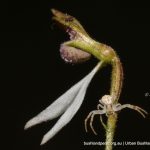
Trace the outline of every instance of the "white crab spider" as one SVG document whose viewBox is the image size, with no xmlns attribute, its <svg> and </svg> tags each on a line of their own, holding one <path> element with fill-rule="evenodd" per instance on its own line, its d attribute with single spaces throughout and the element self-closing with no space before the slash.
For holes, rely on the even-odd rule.
<svg viewBox="0 0 150 150">
<path fill-rule="evenodd" d="M 116 112 L 121 110 L 125 108 L 129 108 L 137 111 L 145 118 L 145 114 L 147 114 L 147 112 L 143 109 L 139 107 L 134 105 L 128 104 L 121 105 L 120 103 L 115 104 L 114 102 L 113 104 L 113 97 L 110 95 L 105 95 L 99 100 L 99 104 L 97 106 L 97 110 L 94 110 L 89 113 L 85 120 L 85 129 L 87 133 L 87 122 L 90 118 L 90 126 L 94 134 L 97 135 L 97 134 L 94 129 L 92 124 L 93 122 L 94 117 L 95 115 L 99 115 L 101 116 L 102 114 L 106 114 L 107 116 L 115 113 Z"/>
</svg>

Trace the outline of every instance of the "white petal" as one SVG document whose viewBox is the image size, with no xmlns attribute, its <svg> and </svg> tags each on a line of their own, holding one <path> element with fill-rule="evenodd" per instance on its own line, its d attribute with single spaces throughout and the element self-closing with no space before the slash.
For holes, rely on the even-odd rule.
<svg viewBox="0 0 150 150">
<path fill-rule="evenodd" d="M 102 63 L 99 63 L 85 78 L 84 82 L 79 92 L 75 98 L 75 99 L 65 112 L 60 118 L 49 132 L 44 136 L 42 141 L 41 144 L 41 145 L 45 143 L 49 140 L 62 129 L 65 125 L 69 123 L 70 121 L 74 116 L 80 107 L 84 99 L 85 94 L 88 86 L 91 80 L 95 74 L 98 70 Z"/>
<path fill-rule="evenodd" d="M 72 102 L 76 96 L 85 80 L 86 80 L 86 77 L 85 77 L 81 80 L 67 91 L 57 99 L 49 106 L 36 116 L 29 120 L 26 124 L 24 128 L 27 129 L 33 126 L 49 120 L 51 120 L 58 117 L 59 116 L 64 113 L 64 112 Z"/>
<path fill-rule="evenodd" d="M 45 121 L 51 120 L 58 117 L 59 116 L 63 113 L 64 113 L 64 112 L 74 99 L 78 92 L 81 87 L 82 83 L 83 85 L 84 77 L 81 81 L 76 84 L 71 88 L 67 91 L 61 96 L 56 100 L 49 106 L 44 110 L 36 116 L 28 121 L 25 126 L 25 129 L 27 129 L 37 124 L 41 123 Z"/>
</svg>

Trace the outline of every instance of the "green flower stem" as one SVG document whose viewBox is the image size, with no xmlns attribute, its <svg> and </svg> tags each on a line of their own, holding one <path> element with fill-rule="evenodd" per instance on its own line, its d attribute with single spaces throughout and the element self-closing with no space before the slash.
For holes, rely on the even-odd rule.
<svg viewBox="0 0 150 150">
<path fill-rule="evenodd" d="M 116 114 L 109 115 L 108 118 L 107 122 L 106 137 L 106 143 L 105 150 L 112 150 L 113 148 L 113 143 L 112 145 L 113 142 L 115 131 L 117 119 L 117 114 L 115 113 Z"/>
<path fill-rule="evenodd" d="M 122 65 L 119 58 L 117 57 L 113 59 L 112 64 L 112 73 L 111 84 L 110 95 L 113 96 L 114 102 L 112 103 L 116 103 L 118 102 L 122 87 L 123 77 L 123 72 Z M 113 142 L 116 126 L 118 116 L 117 113 L 115 113 L 113 114 L 108 116 L 107 124 L 106 135 L 106 145 L 105 150 L 112 150 L 113 146 Z"/>
<path fill-rule="evenodd" d="M 113 97 L 114 101 L 113 103 L 117 103 L 119 99 L 122 88 L 123 80 L 123 70 L 122 65 L 119 58 L 117 57 L 115 57 L 112 62 L 112 73 L 111 84 L 110 95 Z"/>
</svg>

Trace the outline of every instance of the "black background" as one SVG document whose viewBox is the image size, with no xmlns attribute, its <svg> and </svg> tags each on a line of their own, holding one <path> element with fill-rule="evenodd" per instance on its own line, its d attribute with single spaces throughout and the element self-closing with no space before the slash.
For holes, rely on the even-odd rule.
<svg viewBox="0 0 150 150">
<path fill-rule="evenodd" d="M 105 133 L 102 126 L 99 121 L 99 117 L 95 117 L 94 126 L 99 135 L 95 136 L 89 128 L 89 133 L 85 133 L 84 126 L 84 119 L 90 111 L 96 109 L 100 97 L 109 92 L 111 69 L 110 67 L 103 68 L 95 77 L 91 83 L 86 95 L 84 103 L 76 115 L 68 125 L 44 146 L 39 145 L 43 135 L 53 126 L 57 119 L 37 126 L 24 132 L 24 126 L 27 121 L 41 111 L 51 103 L 59 96 L 87 74 L 95 65 L 97 61 L 93 58 L 88 62 L 78 65 L 71 65 L 67 64 L 60 58 L 59 51 L 59 44 L 69 39 L 68 36 L 55 25 L 51 20 L 52 15 L 49 9 L 55 8 L 74 16 L 80 21 L 90 35 L 100 42 L 105 43 L 111 46 L 116 50 L 122 61 L 124 69 L 124 84 L 122 93 L 120 99 L 120 103 L 130 103 L 140 106 L 150 112 L 150 96 L 145 96 L 145 93 L 150 93 L 149 51 L 150 51 L 149 45 L 150 25 L 149 21 L 150 17 L 150 6 L 144 1 L 140 2 L 114 1 L 101 1 L 95 0 L 91 1 L 63 0 L 51 0 L 49 1 L 36 2 L 26 1 L 11 1 L 5 4 L 6 8 L 4 12 L 4 26 L 1 33 L 3 40 L 1 47 L 2 51 L 2 76 L 1 81 L 5 84 L 2 84 L 2 95 L 5 95 L 1 100 L 1 107 L 3 112 L 1 115 L 2 124 L 3 126 L 1 134 L 3 138 L 4 149 L 21 150 L 37 150 L 60 149 L 104 149 L 104 146 L 84 146 L 83 141 L 87 142 L 91 141 L 96 142 L 105 140 Z M 116 133 L 114 141 L 128 141 L 132 142 L 141 141 L 145 141 L 150 142 L 149 130 L 150 122 L 150 117 L 143 119 L 139 114 L 131 110 L 127 109 L 120 112 Z M 118 146 L 113 149 L 135 149 L 135 146 L 128 146 L 124 147 Z M 139 146 L 139 149 L 149 149 L 150 146 Z"/>
</svg>

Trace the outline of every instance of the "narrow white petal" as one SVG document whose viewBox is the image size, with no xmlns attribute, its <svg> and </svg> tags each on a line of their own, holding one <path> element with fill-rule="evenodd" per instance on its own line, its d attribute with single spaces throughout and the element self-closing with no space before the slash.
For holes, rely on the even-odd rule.
<svg viewBox="0 0 150 150">
<path fill-rule="evenodd" d="M 84 99 L 87 88 L 91 80 L 95 74 L 98 70 L 102 63 L 99 63 L 85 78 L 84 82 L 80 90 L 72 103 L 65 112 L 60 118 L 49 132 L 44 136 L 42 140 L 41 145 L 45 143 L 58 133 L 64 126 L 70 122 L 70 121 L 74 116 L 80 107 Z"/>
<path fill-rule="evenodd" d="M 27 129 L 33 126 L 49 120 L 51 120 L 58 117 L 59 116 L 65 112 L 65 111 L 72 102 L 76 96 L 85 80 L 86 80 L 87 76 L 85 77 L 76 84 L 73 86 L 67 91 L 57 99 L 45 109 L 36 116 L 29 120 L 26 124 L 24 128 Z"/>
<path fill-rule="evenodd" d="M 82 83 L 83 85 L 84 77 L 83 79 L 72 87 L 57 99 L 49 106 L 36 116 L 28 121 L 25 126 L 25 129 L 27 129 L 37 124 L 39 124 L 45 121 L 51 120 L 58 117 L 59 116 L 65 111 L 74 99 L 78 92 L 81 87 Z"/>
</svg>

